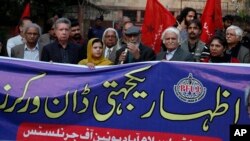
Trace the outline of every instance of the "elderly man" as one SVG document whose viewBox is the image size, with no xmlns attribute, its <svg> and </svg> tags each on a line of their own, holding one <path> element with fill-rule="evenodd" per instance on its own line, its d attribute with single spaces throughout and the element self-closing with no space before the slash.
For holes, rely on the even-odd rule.
<svg viewBox="0 0 250 141">
<path fill-rule="evenodd" d="M 126 45 L 128 41 L 127 42 L 128 39 L 126 38 L 128 38 L 125 33 L 128 29 L 129 28 L 135 25 L 130 21 L 128 21 L 123 24 L 122 33 L 122 37 L 120 39 L 120 44 L 122 45 Z"/>
<path fill-rule="evenodd" d="M 120 49 L 121 48 L 119 42 L 119 37 L 117 31 L 113 28 L 107 28 L 104 32 L 102 40 L 104 44 L 104 54 L 105 58 L 109 59 L 110 61 L 115 62 L 116 56 L 116 51 Z"/>
<path fill-rule="evenodd" d="M 180 32 L 177 28 L 173 27 L 168 27 L 170 28 L 165 29 L 163 33 L 162 34 L 162 41 L 166 49 L 166 51 L 163 51 L 157 54 L 156 60 L 160 60 L 175 61 L 194 61 L 193 55 L 189 52 L 185 50 L 180 47 L 180 40 L 181 42 Z"/>
<path fill-rule="evenodd" d="M 82 58 L 83 60 L 83 54 L 81 51 L 81 47 L 77 45 L 70 42 L 69 40 L 71 23 L 68 18 L 59 18 L 55 23 L 55 32 L 57 39 L 56 41 L 52 43 L 45 46 L 44 47 L 42 53 L 42 61 L 53 62 L 64 63 L 77 64 Z"/>
<path fill-rule="evenodd" d="M 226 30 L 226 37 L 228 45 L 228 49 L 227 49 L 226 53 L 238 59 L 240 63 L 250 63 L 250 54 L 249 50 L 240 43 L 243 35 L 243 30 L 239 27 L 234 25 L 230 25 Z"/>
<path fill-rule="evenodd" d="M 128 41 L 128 43 L 119 50 L 117 52 L 115 64 L 121 64 L 137 62 L 148 61 L 155 60 L 155 55 L 154 51 L 150 48 L 146 46 L 141 43 L 140 32 L 140 28 L 136 26 L 131 26 L 133 27 L 128 28 L 126 32 L 125 33 L 127 37 Z"/>
<path fill-rule="evenodd" d="M 24 44 L 13 46 L 15 47 L 11 48 L 11 57 L 17 58 L 21 58 L 31 60 L 35 60 L 39 61 L 41 58 L 42 47 L 39 43 L 38 45 L 38 40 L 41 34 L 41 29 L 39 25 L 32 23 L 31 23 L 27 25 L 26 26 L 23 31 L 24 34 L 23 35 L 26 41 Z"/>
</svg>

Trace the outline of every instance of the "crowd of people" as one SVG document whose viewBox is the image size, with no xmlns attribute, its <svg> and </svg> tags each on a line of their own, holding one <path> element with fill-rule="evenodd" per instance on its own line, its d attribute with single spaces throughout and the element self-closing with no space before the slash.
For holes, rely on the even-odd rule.
<svg viewBox="0 0 250 141">
<path fill-rule="evenodd" d="M 199 39 L 202 32 L 202 25 L 195 9 L 187 7 L 181 11 L 179 16 L 176 19 L 176 24 L 163 30 L 162 37 L 161 36 L 162 44 L 161 52 L 155 54 L 151 47 L 145 46 L 141 40 L 141 32 L 140 27 L 136 26 L 130 19 L 129 17 L 125 17 L 114 24 L 114 27 L 109 27 L 105 28 L 102 26 L 103 16 L 96 18 L 95 23 L 88 31 L 88 38 L 84 39 L 80 31 L 80 25 L 77 19 L 70 19 L 63 17 L 55 19 L 49 19 L 47 23 L 47 32 L 42 35 L 41 27 L 37 24 L 32 22 L 28 16 L 20 20 L 19 27 L 20 34 L 7 40 L 7 43 L 5 47 L 0 37 L 0 55 L 4 56 L 4 48 L 6 47 L 6 56 L 31 60 L 51 62 L 85 65 L 92 69 L 99 65 L 117 65 L 136 62 L 157 60 L 172 61 L 206 62 L 213 63 L 250 63 L 250 49 L 249 44 L 250 36 L 250 26 L 247 26 L 243 31 L 241 27 L 234 25 L 233 17 L 229 15 L 223 17 L 224 29 L 216 31 L 209 43 L 205 43 Z"/>
</svg>

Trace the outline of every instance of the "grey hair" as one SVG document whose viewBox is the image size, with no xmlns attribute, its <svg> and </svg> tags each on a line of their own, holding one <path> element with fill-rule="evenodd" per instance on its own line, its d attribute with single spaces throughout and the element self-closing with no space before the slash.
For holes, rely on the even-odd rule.
<svg viewBox="0 0 250 141">
<path fill-rule="evenodd" d="M 64 17 L 57 19 L 55 23 L 54 22 L 54 27 L 57 28 L 58 24 L 63 23 L 69 25 L 69 27 L 71 27 L 71 23 L 69 19 Z"/>
<path fill-rule="evenodd" d="M 104 42 L 105 36 L 108 31 L 112 31 L 116 33 L 115 34 L 117 40 L 117 44 L 116 45 L 118 50 L 120 47 L 120 43 L 119 45 L 120 41 L 119 36 L 117 31 L 113 28 L 107 28 L 104 32 L 102 38 L 102 43 L 103 41 L 105 48 L 106 46 Z"/>
<path fill-rule="evenodd" d="M 226 32 L 229 30 L 234 30 L 236 34 L 236 36 L 239 37 L 237 38 L 241 40 L 243 36 L 243 31 L 240 27 L 233 25 L 229 26 L 226 30 Z"/>
<path fill-rule="evenodd" d="M 181 39 L 180 32 L 176 27 L 169 27 L 165 29 L 162 34 L 161 39 L 163 42 L 164 44 L 165 40 L 164 37 L 166 33 L 175 33 L 177 35 L 178 43 L 180 44 L 181 43 Z"/>
<path fill-rule="evenodd" d="M 23 33 L 26 33 L 27 32 L 29 28 L 36 28 L 38 31 L 40 37 L 42 33 L 41 28 L 38 24 L 34 23 L 30 23 L 28 24 L 24 27 Z"/>
</svg>

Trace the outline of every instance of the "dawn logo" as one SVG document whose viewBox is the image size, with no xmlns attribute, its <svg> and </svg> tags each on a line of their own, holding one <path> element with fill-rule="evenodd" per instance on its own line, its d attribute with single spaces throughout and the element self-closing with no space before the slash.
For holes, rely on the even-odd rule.
<svg viewBox="0 0 250 141">
<path fill-rule="evenodd" d="M 192 73 L 189 73 L 189 76 L 180 80 L 177 84 L 178 85 L 174 85 L 174 92 L 177 97 L 182 101 L 188 103 L 195 103 L 203 99 L 204 98 L 207 91 L 207 88 L 202 86 L 204 85 L 197 79 L 193 78 L 193 77 Z"/>
</svg>

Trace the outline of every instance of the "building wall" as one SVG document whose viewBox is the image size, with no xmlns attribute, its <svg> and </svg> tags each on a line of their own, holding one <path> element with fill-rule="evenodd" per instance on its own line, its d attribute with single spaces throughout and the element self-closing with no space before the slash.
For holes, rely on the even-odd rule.
<svg viewBox="0 0 250 141">
<path fill-rule="evenodd" d="M 96 3 L 95 4 L 99 6 L 104 7 L 111 11 L 109 14 L 105 14 L 106 20 L 113 20 L 121 18 L 123 15 L 123 11 L 126 10 L 135 10 L 144 11 L 146 4 L 146 0 L 92 0 Z M 206 0 L 157 0 L 170 11 L 174 13 L 175 16 L 179 14 L 181 10 L 185 7 L 192 7 L 196 9 L 198 13 L 202 13 L 206 3 Z M 223 15 L 229 14 L 233 14 L 233 16 L 236 12 L 234 3 L 232 3 L 232 0 L 221 0 L 222 11 Z M 244 8 L 244 1 L 246 0 L 241 0 L 241 3 L 237 6 L 241 9 Z M 135 20 L 138 21 L 138 20 L 139 19 Z"/>
<path fill-rule="evenodd" d="M 119 20 L 120 19 L 125 15 L 130 14 L 129 18 L 132 18 L 134 22 L 138 25 L 142 24 L 143 19 L 144 17 L 144 13 L 147 0 L 88 0 L 86 1 L 90 1 L 96 5 L 108 11 L 108 13 L 104 13 L 104 25 L 105 27 L 109 27 L 113 25 L 115 21 Z M 206 3 L 206 0 L 158 0 L 159 2 L 176 16 L 177 16 L 184 7 L 192 7 L 196 9 L 198 13 L 202 13 Z M 89 28 L 89 27 L 93 25 L 93 21 L 96 17 L 100 16 L 101 13 L 97 11 L 97 10 L 90 7 L 84 7 L 84 13 L 83 15 L 84 19 L 84 23 L 82 23 L 83 27 L 84 35 L 85 37 Z M 235 7 L 236 5 L 231 1 L 233 0 L 221 0 L 222 11 L 223 15 L 230 14 L 235 15 L 236 13 Z M 73 17 L 77 17 L 77 6 L 75 7 L 69 8 L 69 15 L 66 16 Z M 250 1 L 248 6 L 244 2 L 248 0 L 241 0 L 241 4 L 240 2 L 238 6 L 240 10 L 246 8 L 250 6 Z M 246 11 L 250 11 L 250 10 L 247 9 Z"/>
</svg>

